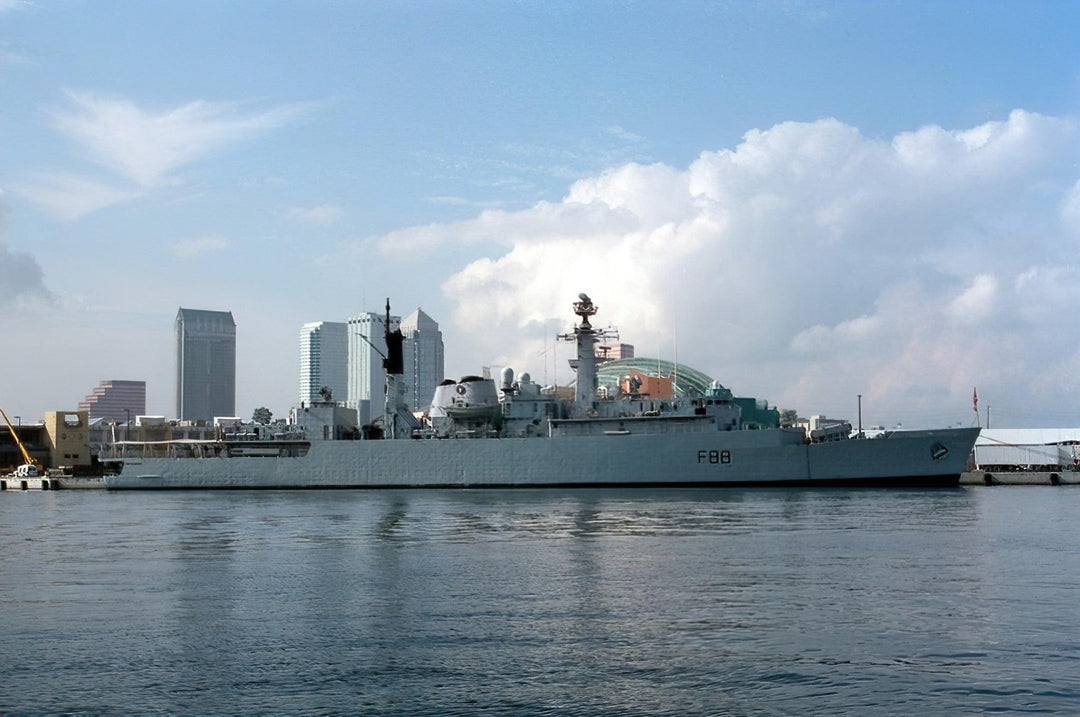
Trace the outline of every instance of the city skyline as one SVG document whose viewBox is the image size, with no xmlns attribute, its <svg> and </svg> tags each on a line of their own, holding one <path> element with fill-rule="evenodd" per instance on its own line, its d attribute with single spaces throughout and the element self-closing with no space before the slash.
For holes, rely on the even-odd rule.
<svg viewBox="0 0 1080 717">
<path fill-rule="evenodd" d="M 342 322 L 322 321 L 305 323 L 300 329 L 299 395 L 301 403 L 324 400 L 321 393 L 324 387 L 330 389 L 332 400 L 357 410 L 363 424 L 377 414 L 386 375 L 382 362 L 387 347 L 384 338 L 386 313 L 362 312 Z M 436 385 L 444 378 L 444 347 L 438 323 L 419 308 L 403 319 L 395 315 L 390 316 L 390 330 L 401 329 L 404 335 L 404 396 L 412 411 L 421 411 L 429 405 Z"/>
<path fill-rule="evenodd" d="M 300 331 L 299 398 L 290 408 L 322 399 L 322 388 L 329 389 L 333 400 L 359 410 L 359 400 L 370 401 L 374 387 L 385 381 L 385 372 L 379 368 L 386 342 L 380 341 L 383 317 L 373 312 L 365 312 L 344 322 L 320 321 L 304 323 Z M 233 414 L 215 413 L 211 416 L 182 416 L 182 397 L 193 392 L 184 388 L 191 378 L 185 376 L 184 365 L 199 357 L 210 375 L 221 360 L 227 366 L 229 357 L 235 355 L 235 325 L 231 312 L 181 309 L 174 320 L 177 362 L 176 413 L 165 418 L 179 420 L 204 420 Z M 443 378 L 443 346 L 437 322 L 419 308 L 403 320 L 391 315 L 391 328 L 403 327 L 405 335 L 405 398 L 413 410 L 423 410 L 428 406 L 435 387 Z M 116 421 L 145 415 L 146 381 L 110 379 L 101 381 L 78 405 L 78 410 L 89 411 L 91 418 Z M 355 397 L 347 398 L 351 362 L 359 362 L 353 375 Z M 356 356 L 360 344 L 370 356 L 366 361 Z M 230 379 L 226 376 L 218 379 L 215 385 L 226 385 Z M 349 341 L 350 325 L 354 334 L 353 346 Z M 186 402 L 203 404 L 189 395 Z M 206 388 L 213 384 L 212 380 L 201 387 Z"/>
<path fill-rule="evenodd" d="M 973 422 L 972 388 L 1000 426 L 1080 425 L 1080 333 L 1061 320 L 1077 306 L 1080 269 L 1070 258 L 1080 239 L 1080 17 L 1076 3 L 813 3 L 584 2 L 411 4 L 378 0 L 362 3 L 58 3 L 0 0 L 0 64 L 6 108 L 0 119 L 0 330 L 18 342 L 0 355 L 0 406 L 23 417 L 72 408 L 105 376 L 146 379 L 148 412 L 173 413 L 169 323 L 177 306 L 228 306 L 244 332 L 237 349 L 236 413 L 245 417 L 262 405 L 281 416 L 296 398 L 296 328 L 316 316 L 347 317 L 390 300 L 439 316 L 450 377 L 506 365 L 536 375 L 570 375 L 553 337 L 572 328 L 568 305 L 583 290 L 597 301 L 599 320 L 630 330 L 640 353 L 691 365 L 738 391 L 805 413 L 853 417 L 859 395 L 867 422 L 921 427 Z"/>
<path fill-rule="evenodd" d="M 305 323 L 300 331 L 299 396 L 292 408 L 323 399 L 322 388 L 328 388 L 333 401 L 356 408 L 345 399 L 349 364 L 348 322 L 318 321 Z M 435 388 L 445 377 L 443 347 L 438 322 L 418 308 L 403 320 L 392 315 L 391 326 L 400 326 L 404 332 L 405 398 L 414 412 L 428 409 Z M 145 405 L 146 381 L 108 379 L 101 381 L 79 404 L 77 410 L 89 412 L 91 420 L 124 421 L 147 415 Z M 634 357 L 634 348 L 629 343 L 599 344 L 596 353 L 601 361 Z M 381 318 L 372 311 L 361 316 L 380 324 Z M 231 312 L 216 311 L 211 313 L 231 316 Z M 176 416 L 165 416 L 166 419 L 181 420 Z M 192 310 L 179 309 L 190 315 Z"/>
</svg>

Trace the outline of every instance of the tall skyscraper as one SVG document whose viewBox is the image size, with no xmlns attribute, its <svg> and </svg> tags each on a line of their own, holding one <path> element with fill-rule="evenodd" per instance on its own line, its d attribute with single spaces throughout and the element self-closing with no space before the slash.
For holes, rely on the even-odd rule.
<svg viewBox="0 0 1080 717">
<path fill-rule="evenodd" d="M 382 365 L 382 359 L 386 352 L 384 314 L 365 312 L 347 320 L 347 357 L 348 365 L 347 388 L 347 406 L 360 409 L 360 401 L 370 401 L 372 405 L 381 407 L 384 399 L 385 383 L 385 372 Z M 400 317 L 390 316 L 390 331 L 399 327 Z"/>
<path fill-rule="evenodd" d="M 348 324 L 341 322 L 320 322 L 303 324 L 300 334 L 300 354 L 299 399 L 302 403 L 309 404 L 313 401 L 321 400 L 320 390 L 324 387 L 330 389 L 333 400 L 341 402 L 348 401 Z"/>
<path fill-rule="evenodd" d="M 176 351 L 176 414 L 180 420 L 210 420 L 217 416 L 235 416 L 236 360 L 236 328 L 231 312 L 195 310 L 180 308 L 175 321 Z"/>
<path fill-rule="evenodd" d="M 401 329 L 404 335 L 405 387 L 405 398 L 414 412 L 426 409 L 430 406 L 435 389 L 444 378 L 444 349 L 442 335 L 437 322 L 419 308 L 401 321 Z"/>
<path fill-rule="evenodd" d="M 88 412 L 90 420 L 99 419 L 117 422 L 132 420 L 146 412 L 146 381 L 104 380 L 78 406 L 78 410 Z"/>
</svg>

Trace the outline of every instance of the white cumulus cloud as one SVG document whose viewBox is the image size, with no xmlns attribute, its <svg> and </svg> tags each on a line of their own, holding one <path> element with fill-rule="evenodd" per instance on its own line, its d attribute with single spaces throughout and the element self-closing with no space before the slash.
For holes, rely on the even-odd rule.
<svg viewBox="0 0 1080 717">
<path fill-rule="evenodd" d="M 1074 258 L 1080 239 L 1076 217 L 1080 148 L 1074 121 L 1017 110 L 1005 119 L 958 130 L 927 126 L 887 139 L 870 138 L 836 119 L 788 123 L 750 131 L 735 148 L 706 151 L 687 167 L 627 164 L 573 183 L 563 201 L 542 203 L 520 212 L 486 211 L 468 221 L 408 228 L 374 239 L 385 253 L 396 256 L 486 241 L 499 249 L 454 271 L 442 288 L 455 307 L 447 330 L 478 365 L 503 362 L 539 375 L 535 364 L 553 327 L 569 327 L 569 303 L 583 290 L 600 305 L 599 321 L 618 325 L 623 340 L 637 345 L 639 353 L 672 355 L 677 333 L 680 360 L 713 375 L 740 394 L 757 395 L 806 412 L 849 411 L 858 392 L 872 409 L 910 422 L 969 419 L 972 385 L 990 400 L 996 394 L 1002 416 L 1008 407 L 1076 400 L 1080 379 L 1061 380 L 1080 348 L 1080 333 L 1061 320 L 1059 332 L 1046 332 L 1044 316 L 1070 317 L 1076 305 Z"/>
<path fill-rule="evenodd" d="M 996 300 L 998 296 L 998 280 L 993 276 L 983 274 L 975 277 L 964 291 L 950 302 L 946 310 L 948 315 L 960 322 L 971 323 L 979 322 L 992 316 L 996 313 Z"/>
</svg>

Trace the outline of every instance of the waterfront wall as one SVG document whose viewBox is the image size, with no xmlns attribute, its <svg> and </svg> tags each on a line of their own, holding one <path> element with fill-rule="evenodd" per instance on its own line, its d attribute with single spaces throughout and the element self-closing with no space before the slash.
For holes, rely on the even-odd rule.
<svg viewBox="0 0 1080 717">
<path fill-rule="evenodd" d="M 1056 472 L 1042 471 L 972 471 L 961 473 L 960 485 L 1080 485 L 1080 471 L 1060 471 Z"/>
</svg>

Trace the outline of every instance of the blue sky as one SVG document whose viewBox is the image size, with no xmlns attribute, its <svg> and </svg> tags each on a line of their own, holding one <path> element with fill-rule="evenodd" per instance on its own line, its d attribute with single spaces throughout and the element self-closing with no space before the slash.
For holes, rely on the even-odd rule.
<svg viewBox="0 0 1080 717">
<path fill-rule="evenodd" d="M 508 364 L 537 376 L 569 372 L 546 338 L 569 327 L 569 301 L 586 290 L 639 353 L 674 355 L 735 389 L 802 412 L 852 416 L 859 392 L 869 421 L 893 425 L 970 423 L 973 386 L 1000 425 L 1079 425 L 1080 332 L 1070 326 L 1078 297 L 1080 40 L 1077 3 L 317 2 L 156 3 L 0 0 L 0 329 L 7 339 L 0 360 L 0 406 L 25 418 L 77 404 L 102 379 L 144 379 L 151 413 L 172 414 L 172 328 L 177 306 L 234 311 L 238 326 L 238 412 L 265 405 L 281 416 L 295 400 L 299 326 L 378 309 L 388 295 L 401 315 L 419 306 L 443 325 L 450 375 Z"/>
</svg>

